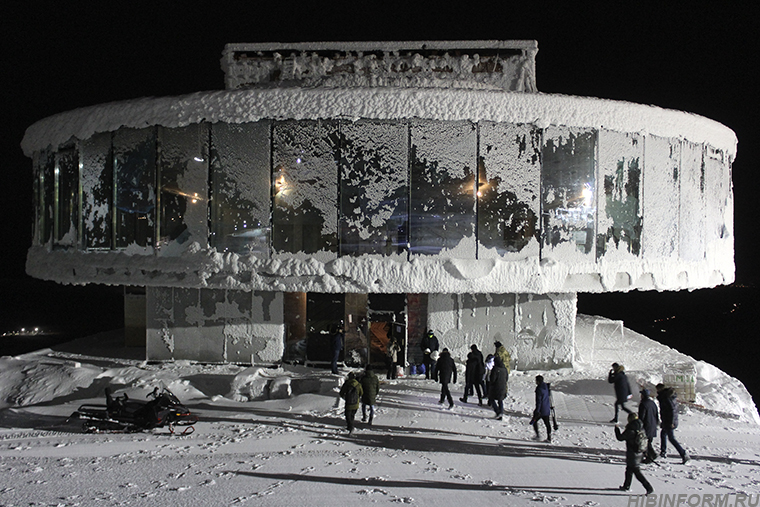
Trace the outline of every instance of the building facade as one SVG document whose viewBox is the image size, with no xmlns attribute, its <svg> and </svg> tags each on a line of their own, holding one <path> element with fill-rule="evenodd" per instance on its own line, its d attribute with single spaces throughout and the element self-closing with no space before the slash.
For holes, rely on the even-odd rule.
<svg viewBox="0 0 760 507">
<path fill-rule="evenodd" d="M 129 304 L 144 310 L 147 359 L 271 364 L 283 361 L 328 362 L 330 328 L 342 321 L 346 332 L 345 363 L 383 362 L 386 342 L 394 336 L 401 340 L 407 362 L 419 363 L 421 334 L 431 328 L 454 357 L 464 357 L 472 343 L 487 351 L 499 340 L 510 349 L 519 369 L 572 366 L 576 292 L 693 289 L 731 283 L 734 278 L 731 167 L 737 140 L 729 128 L 696 115 L 624 102 L 538 93 L 535 85 L 535 41 L 424 42 L 261 44 L 228 44 L 222 56 L 227 90 L 92 106 L 44 119 L 29 128 L 21 146 L 34 162 L 36 216 L 26 269 L 31 276 L 73 284 L 98 283 L 129 286 Z"/>
</svg>

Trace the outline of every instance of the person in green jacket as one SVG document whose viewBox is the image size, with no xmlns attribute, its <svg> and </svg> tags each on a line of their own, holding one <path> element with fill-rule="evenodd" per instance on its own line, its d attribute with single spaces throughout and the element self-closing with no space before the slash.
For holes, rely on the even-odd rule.
<svg viewBox="0 0 760 507">
<path fill-rule="evenodd" d="M 349 434 L 353 434 L 355 416 L 359 407 L 359 403 L 363 393 L 362 386 L 356 379 L 354 372 L 350 372 L 346 381 L 343 385 L 340 391 L 340 395 L 345 401 L 345 417 Z"/>
<path fill-rule="evenodd" d="M 373 370 L 373 366 L 371 364 L 367 364 L 364 374 L 360 381 L 363 392 L 361 398 L 362 418 L 362 422 L 367 422 L 367 406 L 369 409 L 369 417 L 368 422 L 371 427 L 373 420 L 375 411 L 374 407 L 379 389 L 379 379 Z"/>
</svg>

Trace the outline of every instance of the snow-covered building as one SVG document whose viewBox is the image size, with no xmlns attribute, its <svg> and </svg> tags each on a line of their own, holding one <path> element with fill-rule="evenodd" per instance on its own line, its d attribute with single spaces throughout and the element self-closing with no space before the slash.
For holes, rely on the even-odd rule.
<svg viewBox="0 0 760 507">
<path fill-rule="evenodd" d="M 497 339 L 506 345 L 520 368 L 550 368 L 573 364 L 576 292 L 693 289 L 731 283 L 734 279 L 731 169 L 737 138 L 726 126 L 693 114 L 626 102 L 538 93 L 535 81 L 536 41 L 439 41 L 269 44 L 229 44 L 222 54 L 227 89 L 175 97 L 142 99 L 83 108 L 44 119 L 29 127 L 21 147 L 34 161 L 36 214 L 27 265 L 29 275 L 62 283 L 125 285 L 130 327 L 146 340 L 148 359 L 267 364 L 285 360 L 328 361 L 330 327 L 343 320 L 346 332 L 346 363 L 382 362 L 388 336 L 401 337 L 408 362 L 420 362 L 419 339 L 429 327 L 455 357 L 464 357 L 472 342 L 489 352 Z"/>
</svg>

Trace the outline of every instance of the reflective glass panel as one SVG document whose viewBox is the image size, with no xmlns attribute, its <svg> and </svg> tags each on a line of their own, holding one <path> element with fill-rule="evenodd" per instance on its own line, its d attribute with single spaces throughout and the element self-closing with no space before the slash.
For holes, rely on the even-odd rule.
<svg viewBox="0 0 760 507">
<path fill-rule="evenodd" d="M 123 128 L 113 133 L 113 149 L 115 180 L 115 212 L 116 226 L 115 243 L 116 248 L 125 248 L 132 244 L 144 247 L 154 247 L 154 230 L 156 197 L 155 193 L 156 151 L 155 128 L 137 129 Z"/>
<path fill-rule="evenodd" d="M 338 125 L 334 122 L 310 121 L 275 122 L 273 130 L 273 247 L 276 252 L 295 253 L 337 252 L 338 140 Z"/>
<path fill-rule="evenodd" d="M 602 181 L 602 194 L 599 200 L 597 248 L 597 258 L 601 258 L 609 250 L 624 251 L 638 257 L 641 251 L 642 210 L 641 206 L 643 154 L 643 142 L 640 134 L 599 130 L 599 174 Z"/>
<path fill-rule="evenodd" d="M 46 244 L 50 241 L 52 237 L 54 221 L 53 216 L 55 188 L 55 158 L 53 154 L 47 150 L 35 153 L 34 165 L 36 174 L 37 189 L 36 230 L 37 244 L 42 245 Z"/>
<path fill-rule="evenodd" d="M 643 180 L 643 207 L 642 253 L 645 258 L 660 259 L 667 259 L 677 255 L 678 245 L 679 169 L 681 153 L 681 140 L 665 138 L 650 135 L 645 138 L 645 176 Z"/>
<path fill-rule="evenodd" d="M 55 228 L 54 245 L 61 247 L 72 247 L 78 244 L 79 192 L 79 156 L 77 150 L 73 148 L 59 150 L 55 156 L 56 161 L 55 172 Z"/>
<path fill-rule="evenodd" d="M 95 135 L 80 143 L 80 147 L 82 162 L 81 176 L 83 229 L 82 233 L 84 249 L 109 249 L 112 245 L 112 223 L 113 175 L 111 151 L 111 133 L 104 133 Z"/>
<path fill-rule="evenodd" d="M 480 170 L 477 194 L 478 198 L 478 258 L 520 253 L 520 258 L 538 254 L 538 242 L 540 203 L 540 181 L 541 131 L 535 127 L 487 122 L 480 122 Z"/>
<path fill-rule="evenodd" d="M 457 252 L 449 252 L 448 255 L 465 258 L 475 258 L 475 185 L 477 138 L 475 125 L 468 122 L 427 121 L 413 124 L 410 129 L 411 156 L 410 251 L 419 254 L 439 254 L 445 249 L 451 250 L 458 246 Z"/>
<path fill-rule="evenodd" d="M 595 154 L 597 137 L 595 131 L 564 127 L 550 127 L 544 130 L 544 139 L 542 153 L 542 219 L 543 227 L 542 256 L 551 251 L 568 246 L 574 251 L 589 254 L 593 252 L 595 222 L 596 218 Z"/>
<path fill-rule="evenodd" d="M 683 141 L 682 148 L 680 170 L 680 195 L 679 218 L 680 222 L 679 233 L 679 254 L 681 259 L 689 261 L 700 261 L 704 259 L 705 245 L 705 216 L 704 212 L 705 196 L 705 166 L 703 156 L 703 145 Z"/>
<path fill-rule="evenodd" d="M 341 125 L 340 169 L 341 184 L 340 201 L 341 207 L 340 226 L 341 238 L 340 249 L 341 255 L 379 254 L 388 255 L 406 251 L 408 223 L 407 213 L 408 199 L 408 131 L 406 125 L 395 122 L 374 122 L 365 121 Z"/>
<path fill-rule="evenodd" d="M 212 197 L 210 205 L 211 218 L 210 245 L 220 251 L 229 251 L 237 253 L 255 253 L 260 256 L 269 256 L 271 189 L 270 130 L 271 124 L 268 120 L 253 123 L 235 124 L 216 123 L 211 126 L 211 185 Z"/>
<path fill-rule="evenodd" d="M 160 204 L 158 243 L 164 255 L 178 254 L 180 250 L 165 247 L 182 245 L 189 241 L 196 241 L 204 247 L 207 241 L 208 129 L 208 124 L 193 124 L 182 128 L 171 129 L 159 128 L 158 134 L 159 158 L 158 168 L 159 174 L 159 200 Z"/>
</svg>

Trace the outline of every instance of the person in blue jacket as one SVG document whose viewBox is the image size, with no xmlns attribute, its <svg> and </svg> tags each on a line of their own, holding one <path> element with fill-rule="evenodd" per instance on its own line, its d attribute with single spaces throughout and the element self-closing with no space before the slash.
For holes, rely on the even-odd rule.
<svg viewBox="0 0 760 507">
<path fill-rule="evenodd" d="M 551 442 L 551 426 L 550 422 L 551 408 L 549 385 L 544 382 L 543 376 L 537 375 L 535 379 L 536 383 L 535 396 L 536 405 L 531 422 L 535 432 L 534 440 L 539 440 L 540 438 L 538 423 L 539 419 L 543 421 L 547 431 L 547 435 L 546 442 Z"/>
</svg>

